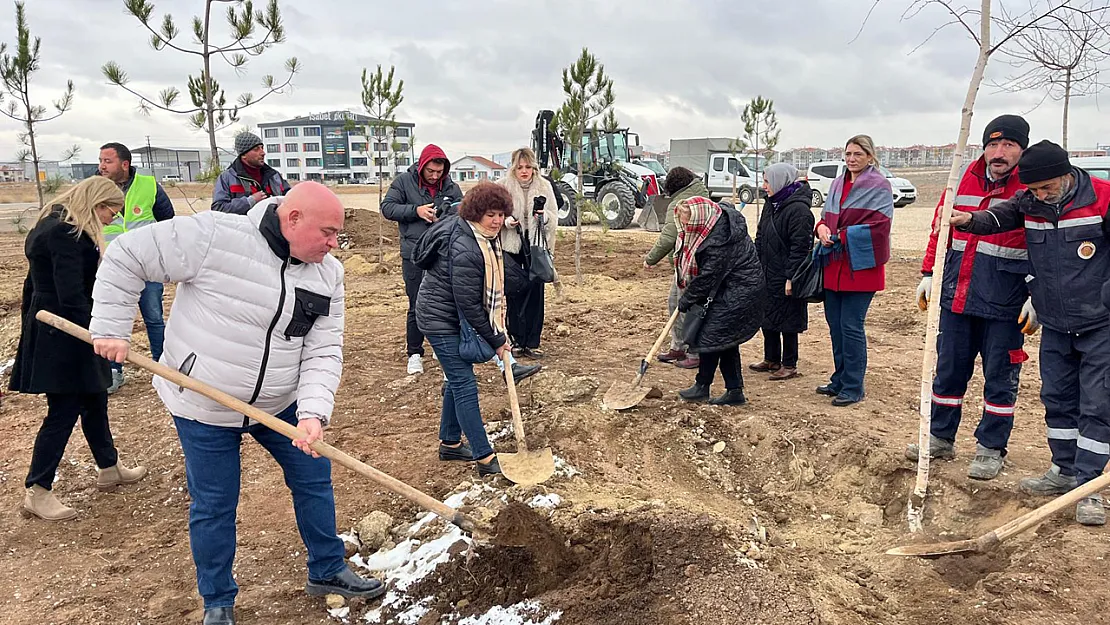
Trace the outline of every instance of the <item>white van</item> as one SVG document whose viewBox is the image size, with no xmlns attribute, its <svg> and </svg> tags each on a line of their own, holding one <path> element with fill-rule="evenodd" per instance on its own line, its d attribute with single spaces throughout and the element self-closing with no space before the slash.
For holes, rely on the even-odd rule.
<svg viewBox="0 0 1110 625">
<path fill-rule="evenodd" d="M 811 164 L 807 170 L 806 179 L 812 189 L 812 203 L 814 207 L 822 205 L 828 194 L 832 181 L 844 173 L 846 166 L 845 161 L 824 161 Z M 879 170 L 889 181 L 892 188 L 894 204 L 896 208 L 907 206 L 917 200 L 917 190 L 911 182 L 903 178 L 897 177 L 887 169 L 880 165 Z"/>
<path fill-rule="evenodd" d="M 745 204 L 750 204 L 756 199 L 760 184 L 756 178 L 745 166 L 738 156 L 725 153 L 714 153 L 709 156 L 708 170 L 704 180 L 709 190 L 712 199 L 726 198 L 731 196 L 733 188 L 733 179 L 735 176 L 738 201 Z"/>
<path fill-rule="evenodd" d="M 1071 164 L 1087 171 L 1092 177 L 1096 177 L 1105 180 L 1110 180 L 1110 156 L 1102 157 L 1088 157 L 1074 158 L 1070 159 Z"/>
<path fill-rule="evenodd" d="M 162 182 L 165 183 L 178 183 L 182 182 L 182 177 L 179 175 L 171 174 L 163 177 Z"/>
</svg>

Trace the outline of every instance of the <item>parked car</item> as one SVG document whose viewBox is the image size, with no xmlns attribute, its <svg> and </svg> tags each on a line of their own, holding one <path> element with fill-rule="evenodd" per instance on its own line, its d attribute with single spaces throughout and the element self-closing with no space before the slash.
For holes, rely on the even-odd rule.
<svg viewBox="0 0 1110 625">
<path fill-rule="evenodd" d="M 810 164 L 805 177 L 812 189 L 812 202 L 815 207 L 823 204 L 833 180 L 838 177 L 844 172 L 846 165 L 844 161 L 824 161 Z M 893 194 L 894 206 L 898 208 L 910 205 L 917 200 L 917 191 L 915 186 L 909 181 L 894 174 L 889 170 L 880 165 L 879 170 L 890 182 Z"/>
<path fill-rule="evenodd" d="M 1071 163 L 1086 170 L 1092 176 L 1106 180 L 1110 180 L 1110 156 L 1102 157 L 1083 157 L 1071 159 Z"/>
</svg>

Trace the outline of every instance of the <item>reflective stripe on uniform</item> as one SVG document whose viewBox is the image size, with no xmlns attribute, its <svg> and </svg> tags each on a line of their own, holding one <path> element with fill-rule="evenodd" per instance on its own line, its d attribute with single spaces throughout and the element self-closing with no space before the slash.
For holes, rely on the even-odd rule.
<svg viewBox="0 0 1110 625">
<path fill-rule="evenodd" d="M 1110 455 L 1110 444 L 1085 437 L 1081 435 L 1077 437 L 1077 447 L 1096 454 L 1106 455 Z"/>
<path fill-rule="evenodd" d="M 934 393 L 932 396 L 933 403 L 944 406 L 950 406 L 954 407 L 961 406 L 963 402 L 963 397 L 951 397 L 939 396 Z"/>
<path fill-rule="evenodd" d="M 1051 230 L 1057 228 L 1065 228 L 1089 225 L 1094 225 L 1101 224 L 1105 218 L 1101 216 L 1089 216 L 1087 217 L 1079 217 L 1070 219 L 1064 218 L 1060 220 L 1058 224 L 1054 226 L 1051 222 L 1034 221 L 1027 218 L 1025 219 L 1025 229 L 1044 230 Z"/>
<path fill-rule="evenodd" d="M 1049 427 L 1047 430 L 1047 438 L 1057 440 L 1077 440 L 1079 437 L 1078 428 L 1055 428 Z"/>
<path fill-rule="evenodd" d="M 985 412 L 999 416 L 1006 416 L 1013 417 L 1015 410 L 1015 406 L 1007 406 L 995 405 L 988 402 L 984 402 L 984 408 Z"/>
<path fill-rule="evenodd" d="M 1028 260 L 1028 251 L 1025 249 L 1006 247 L 996 244 L 983 241 L 979 241 L 976 246 L 976 252 L 998 258 L 1017 260 Z M 967 240 L 963 239 L 953 239 L 951 249 L 955 251 L 965 251 L 967 246 Z"/>
</svg>

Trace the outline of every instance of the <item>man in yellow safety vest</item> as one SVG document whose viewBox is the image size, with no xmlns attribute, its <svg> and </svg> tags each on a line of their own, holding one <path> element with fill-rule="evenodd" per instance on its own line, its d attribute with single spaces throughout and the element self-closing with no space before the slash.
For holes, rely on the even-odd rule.
<svg viewBox="0 0 1110 625">
<path fill-rule="evenodd" d="M 124 208 L 112 223 L 104 227 L 103 233 L 107 244 L 122 234 L 174 217 L 174 209 L 169 197 L 153 176 L 138 174 L 131 166 L 131 151 L 124 145 L 113 142 L 101 146 L 99 158 L 99 174 L 118 184 L 126 197 Z M 147 282 L 140 296 L 139 307 L 147 331 L 152 356 L 156 361 L 161 357 L 165 326 L 163 316 L 163 284 L 159 282 Z M 126 381 L 120 363 L 112 363 L 112 383 L 108 390 L 109 394 L 116 392 Z"/>
</svg>

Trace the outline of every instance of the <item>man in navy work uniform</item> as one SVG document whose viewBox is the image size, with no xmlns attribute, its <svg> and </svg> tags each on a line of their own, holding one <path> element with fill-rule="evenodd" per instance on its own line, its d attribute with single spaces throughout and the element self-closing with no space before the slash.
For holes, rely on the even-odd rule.
<svg viewBox="0 0 1110 625">
<path fill-rule="evenodd" d="M 983 412 L 975 433 L 977 448 L 967 474 L 973 479 L 992 480 L 1002 470 L 1012 427 L 1021 366 L 1026 359 L 1023 330 L 1031 335 L 1038 327 L 1025 280 L 1030 272 L 1024 234 L 1018 230 L 982 236 L 954 229 L 946 243 L 935 375 L 932 383 L 930 457 L 949 460 L 955 457 L 954 441 L 962 416 L 962 404 L 978 356 L 982 358 L 985 383 Z M 983 133 L 984 154 L 965 169 L 956 190 L 953 209 L 968 212 L 984 210 L 1014 196 L 1023 187 L 1016 167 L 1023 150 L 1028 146 L 1029 124 L 1019 116 L 1003 115 L 989 122 Z M 943 194 L 938 204 L 922 269 L 923 277 L 916 293 L 918 306 L 925 311 L 932 286 L 932 272 L 938 248 L 941 211 L 945 198 Z M 905 455 L 911 460 L 918 459 L 918 445 L 910 444 Z"/>
<path fill-rule="evenodd" d="M 1100 295 L 1110 276 L 1110 224 L 1106 216 L 1110 207 L 1110 182 L 1091 177 L 1087 172 L 1070 164 L 1066 150 L 1046 140 L 1027 148 L 1019 162 L 1019 178 L 1028 187 L 1011 200 L 977 212 L 953 211 L 952 226 L 979 236 L 1023 228 L 1034 278 L 1029 282 L 1032 298 L 1044 327 L 1040 355 L 1042 385 L 1041 398 L 1046 410 L 1047 435 L 1053 464 L 1043 476 L 1023 479 L 1019 488 L 1029 494 L 1057 496 L 1101 476 L 1110 455 L 1110 314 Z M 1104 525 L 1106 520 L 1101 495 L 1095 494 L 1077 503 L 1076 520 L 1083 525 Z"/>
</svg>

